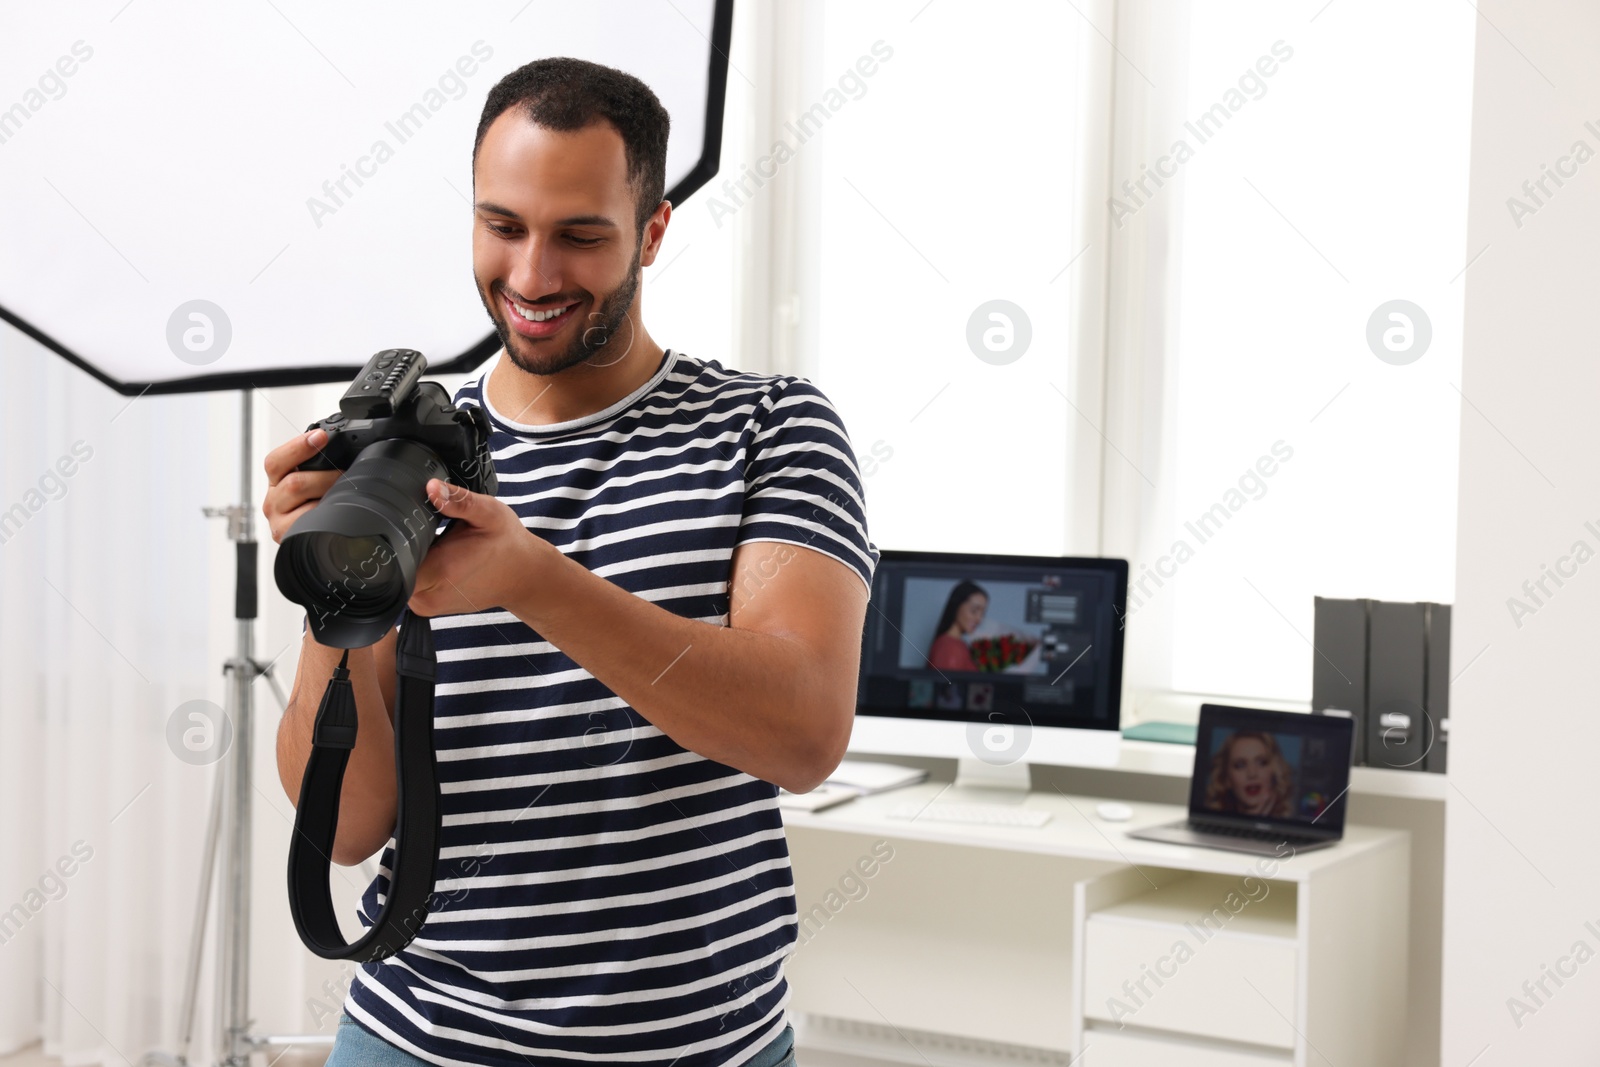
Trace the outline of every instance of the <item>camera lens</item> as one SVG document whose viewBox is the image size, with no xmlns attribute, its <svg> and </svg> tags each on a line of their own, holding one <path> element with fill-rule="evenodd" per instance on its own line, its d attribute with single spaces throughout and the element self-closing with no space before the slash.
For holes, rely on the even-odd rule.
<svg viewBox="0 0 1600 1067">
<path fill-rule="evenodd" d="M 436 452 L 417 442 L 394 437 L 367 446 L 315 507 L 300 518 L 283 538 L 275 565 L 275 577 L 283 595 L 307 609 L 310 627 L 317 642 L 333 647 L 354 648 L 374 644 L 394 626 L 414 590 L 418 567 L 435 538 L 439 517 L 426 497 L 425 486 L 431 478 L 449 479 L 448 470 Z"/>
<path fill-rule="evenodd" d="M 322 532 L 311 535 L 306 539 L 305 548 L 316 565 L 327 573 L 346 572 L 359 568 L 365 571 L 385 565 L 381 557 L 388 545 L 381 538 L 370 536 L 353 537 L 329 532 Z"/>
<path fill-rule="evenodd" d="M 329 597 L 339 596 L 341 590 L 351 606 L 368 610 L 393 601 L 397 593 L 403 591 L 404 576 L 387 541 L 380 536 L 350 536 L 329 531 L 317 531 L 297 539 L 292 550 L 301 556 L 293 565 L 300 574 L 313 576 L 327 585 Z"/>
</svg>

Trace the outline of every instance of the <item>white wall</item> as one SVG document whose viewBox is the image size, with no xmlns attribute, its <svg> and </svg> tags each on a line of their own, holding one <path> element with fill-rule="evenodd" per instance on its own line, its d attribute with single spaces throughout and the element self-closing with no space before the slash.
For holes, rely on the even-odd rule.
<svg viewBox="0 0 1600 1067">
<path fill-rule="evenodd" d="M 1595 352 L 1595 312 L 1600 282 L 1600 161 L 1589 160 L 1538 206 L 1520 188 L 1583 141 L 1589 154 L 1600 150 L 1600 135 L 1583 124 L 1600 118 L 1600 5 L 1480 0 L 1467 259 L 1484 251 L 1466 273 L 1457 589 L 1453 659 L 1453 744 L 1447 819 L 1442 1060 L 1448 1066 L 1596 1063 L 1600 1023 L 1600 852 L 1592 844 L 1600 725 L 1595 696 L 1600 675 L 1600 562 L 1587 562 L 1516 622 L 1507 602 L 1582 541 L 1590 554 L 1600 549 L 1600 490 L 1594 444 L 1600 365 Z M 1395 196 L 1427 197 L 1429 174 L 1396 174 Z M 1516 225 L 1506 201 L 1515 195 L 1537 209 Z M 1544 978 L 1545 990 L 1529 997 L 1522 984 Z M 1513 996 L 1533 1011 L 1513 1019 Z M 1543 969 L 1565 969 L 1560 986 Z"/>
</svg>

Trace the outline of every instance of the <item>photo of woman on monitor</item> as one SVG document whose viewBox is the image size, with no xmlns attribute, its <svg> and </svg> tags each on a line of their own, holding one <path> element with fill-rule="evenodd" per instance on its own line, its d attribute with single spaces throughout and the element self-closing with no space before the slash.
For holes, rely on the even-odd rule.
<svg viewBox="0 0 1600 1067">
<path fill-rule="evenodd" d="M 1289 818 L 1293 816 L 1294 774 L 1275 737 L 1269 733 L 1239 730 L 1225 740 L 1214 755 L 1206 796 L 1206 806 L 1212 810 L 1265 817 Z"/>
<path fill-rule="evenodd" d="M 952 589 L 935 629 L 928 656 L 928 666 L 945 672 L 949 670 L 970 672 L 978 669 L 965 638 L 983 622 L 989 599 L 988 592 L 971 580 L 962 580 Z"/>
</svg>

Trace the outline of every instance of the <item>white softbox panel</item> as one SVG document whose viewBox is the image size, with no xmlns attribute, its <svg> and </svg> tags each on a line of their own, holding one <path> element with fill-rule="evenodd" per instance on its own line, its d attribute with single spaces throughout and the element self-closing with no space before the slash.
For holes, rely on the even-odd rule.
<svg viewBox="0 0 1600 1067">
<path fill-rule="evenodd" d="M 126 395 L 347 380 L 380 348 L 418 348 L 438 373 L 468 370 L 500 347 L 473 284 L 471 264 L 471 150 L 484 98 L 502 76 L 536 57 L 569 55 L 618 67 L 648 83 L 672 116 L 666 196 L 676 205 L 715 174 L 720 145 L 733 0 L 606 0 L 578 4 L 515 0 L 502 4 L 322 4 L 293 0 L 217 4 L 174 0 L 113 0 L 104 4 L 12 4 L 0 19 L 0 230 L 0 317 Z"/>
</svg>

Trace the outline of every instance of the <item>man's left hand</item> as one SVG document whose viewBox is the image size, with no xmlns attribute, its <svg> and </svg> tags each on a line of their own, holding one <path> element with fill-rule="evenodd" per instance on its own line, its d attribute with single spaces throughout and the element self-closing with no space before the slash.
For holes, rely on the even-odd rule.
<svg viewBox="0 0 1600 1067">
<path fill-rule="evenodd" d="M 541 570 L 549 565 L 549 552 L 560 551 L 525 527 L 510 506 L 495 497 L 473 492 L 434 478 L 425 486 L 430 500 L 441 515 L 456 521 L 431 547 L 420 566 L 409 606 L 416 615 L 431 617 L 476 612 L 498 607 L 510 610 L 535 583 Z"/>
</svg>

